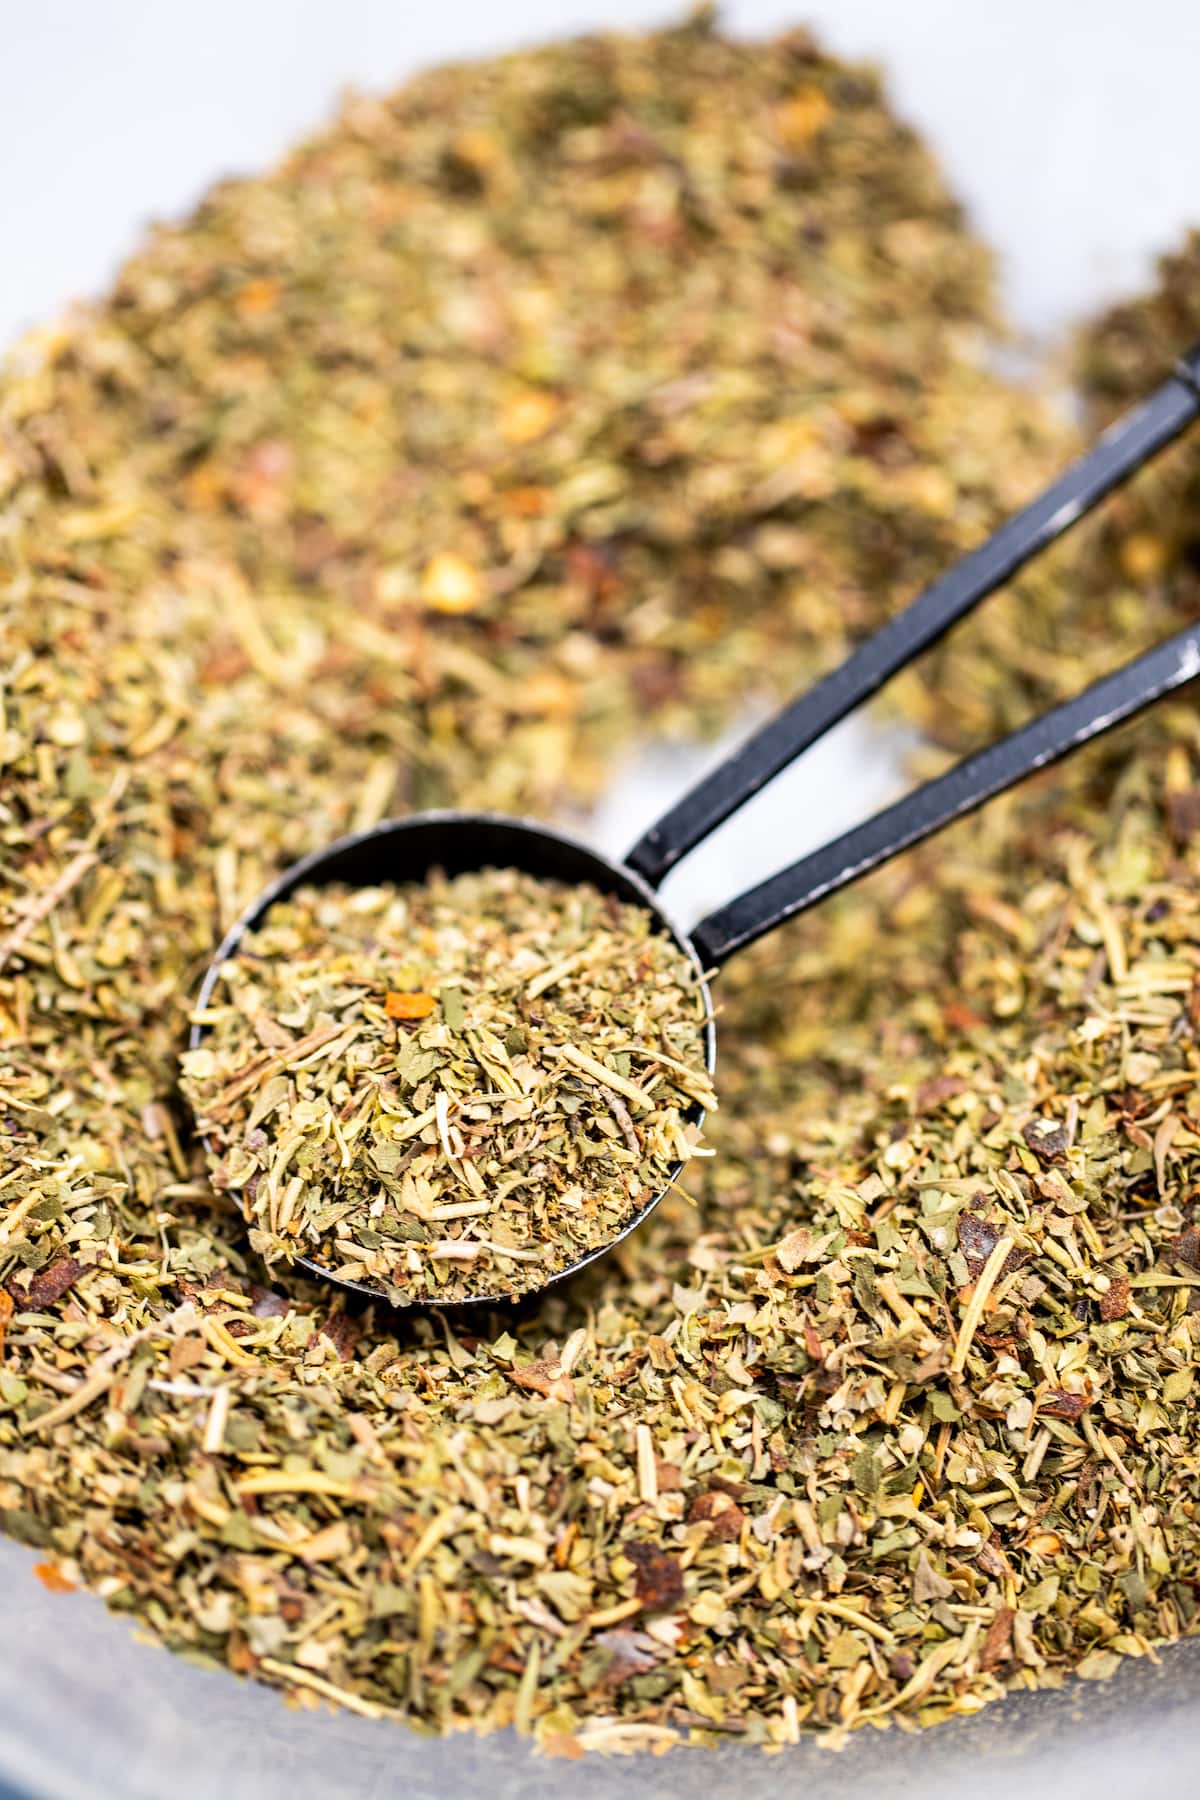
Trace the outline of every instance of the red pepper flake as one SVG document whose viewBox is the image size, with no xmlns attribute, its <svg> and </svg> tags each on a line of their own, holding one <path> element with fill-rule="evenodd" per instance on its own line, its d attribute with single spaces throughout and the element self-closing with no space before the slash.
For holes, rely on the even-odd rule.
<svg viewBox="0 0 1200 1800">
<path fill-rule="evenodd" d="M 585 1755 L 585 1751 L 576 1738 L 568 1734 L 556 1734 L 546 1738 L 541 1745 L 541 1752 L 545 1757 L 578 1761 Z"/>
<path fill-rule="evenodd" d="M 55 1593 L 67 1593 L 76 1591 L 76 1585 L 65 1576 L 57 1566 L 51 1563 L 36 1563 L 33 1571 L 36 1577 L 48 1591 Z"/>
<path fill-rule="evenodd" d="M 0 1289 L 0 1357 L 3 1357 L 5 1335 L 7 1327 L 13 1315 L 15 1308 L 11 1295 L 5 1290 Z"/>
<path fill-rule="evenodd" d="M 40 1311 L 54 1304 L 75 1284 L 85 1271 L 84 1266 L 70 1256 L 60 1258 L 34 1276 L 27 1287 L 19 1286 L 14 1297 L 23 1309 Z"/>
<path fill-rule="evenodd" d="M 999 1228 L 970 1212 L 962 1212 L 958 1222 L 958 1246 L 964 1257 L 972 1280 L 977 1279 L 1000 1236 Z"/>
<path fill-rule="evenodd" d="M 948 1100 L 956 1097 L 966 1091 L 967 1083 L 959 1077 L 942 1075 L 925 1082 L 918 1090 L 915 1101 L 915 1109 L 918 1113 L 923 1114 L 935 1111 Z"/>
<path fill-rule="evenodd" d="M 1039 1414 L 1073 1422 L 1078 1420 L 1087 1407 L 1093 1403 L 1093 1396 L 1085 1394 L 1073 1394 L 1061 1389 L 1050 1389 L 1040 1399 L 1037 1409 Z"/>
<path fill-rule="evenodd" d="M 569 580 L 586 590 L 593 599 L 605 599 L 619 591 L 622 585 L 618 561 L 617 548 L 614 544 L 601 542 L 572 542 L 567 546 L 566 561 Z"/>
<path fill-rule="evenodd" d="M 711 1539 L 724 1543 L 739 1539 L 746 1515 L 732 1498 L 717 1491 L 699 1495 L 692 1502 L 688 1512 L 689 1523 L 708 1522 Z"/>
<path fill-rule="evenodd" d="M 1193 1225 L 1188 1227 L 1172 1241 L 1170 1247 L 1172 1254 L 1189 1267 L 1200 1271 L 1200 1231 Z"/>
<path fill-rule="evenodd" d="M 329 1315 L 318 1327 L 318 1332 L 313 1334 L 314 1338 L 318 1335 L 325 1337 L 333 1346 L 340 1361 L 344 1363 L 350 1359 L 362 1334 L 363 1327 L 359 1320 L 345 1311 L 339 1311 Z"/>
<path fill-rule="evenodd" d="M 1086 1517 L 1097 1504 L 1100 1496 L 1103 1465 L 1095 1460 L 1089 1460 L 1082 1465 L 1077 1478 L 1075 1500 L 1075 1509 L 1080 1517 Z"/>
<path fill-rule="evenodd" d="M 423 992 L 404 992 L 389 990 L 385 998 L 385 1010 L 387 1018 L 402 1021 L 416 1021 L 428 1017 L 433 1011 L 436 1004 L 436 996 Z"/>
<path fill-rule="evenodd" d="M 575 1396 L 573 1382 L 557 1361 L 538 1360 L 527 1364 L 513 1367 L 509 1372 L 510 1378 L 516 1385 L 554 1400 L 572 1403 Z"/>
<path fill-rule="evenodd" d="M 972 1282 L 977 1280 L 1002 1234 L 1000 1227 L 966 1209 L 958 1219 L 958 1246 L 966 1261 Z M 1009 1274 L 1027 1259 L 1026 1254 L 1015 1247 L 1007 1254 L 1000 1276 Z"/>
<path fill-rule="evenodd" d="M 303 1596 L 296 1591 L 288 1589 L 280 1592 L 279 1605 L 280 1616 L 290 1625 L 300 1624 L 305 1614 L 305 1602 Z"/>
<path fill-rule="evenodd" d="M 1069 1145 L 1069 1138 L 1065 1125 L 1058 1121 L 1044 1117 L 1035 1117 L 1028 1122 L 1022 1132 L 1022 1137 L 1037 1159 L 1044 1167 L 1065 1161 Z"/>
<path fill-rule="evenodd" d="M 988 1627 L 980 1653 L 980 1668 L 988 1671 L 1010 1658 L 1015 1611 L 1009 1607 L 1000 1607 Z"/>
<path fill-rule="evenodd" d="M 666 1611 L 678 1606 L 684 1598 L 683 1572 L 677 1558 L 641 1542 L 629 1542 L 623 1545 L 623 1553 L 635 1567 L 635 1590 L 637 1597 L 647 1611 Z"/>
<path fill-rule="evenodd" d="M 234 644 L 222 644 L 210 650 L 199 669 L 199 679 L 204 686 L 226 686 L 251 670 L 252 665 L 242 649 Z"/>
<path fill-rule="evenodd" d="M 246 1642 L 238 1637 L 230 1641 L 227 1652 L 227 1664 L 233 1672 L 242 1675 L 254 1674 L 259 1665 L 259 1659 L 255 1656 Z"/>
<path fill-rule="evenodd" d="M 1100 1299 L 1099 1308 L 1101 1319 L 1107 1323 L 1125 1317 L 1129 1309 L 1130 1299 L 1130 1283 L 1127 1276 L 1121 1275 L 1112 1278 L 1109 1288 Z"/>
<path fill-rule="evenodd" d="M 259 318 L 273 311 L 279 302 L 281 292 L 280 283 L 272 277 L 260 276 L 245 282 L 238 291 L 235 300 L 236 311 L 245 319 Z"/>
</svg>

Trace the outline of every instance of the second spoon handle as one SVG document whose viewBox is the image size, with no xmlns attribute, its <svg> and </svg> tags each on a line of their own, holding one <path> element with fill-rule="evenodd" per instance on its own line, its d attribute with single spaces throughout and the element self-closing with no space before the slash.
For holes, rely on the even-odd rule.
<svg viewBox="0 0 1200 1800">
<path fill-rule="evenodd" d="M 832 727 L 880 689 L 892 677 L 1177 436 L 1200 415 L 1200 348 L 1197 344 L 1176 365 L 1176 372 L 1142 403 L 1121 416 L 1061 477 L 863 643 L 837 668 L 764 725 L 714 771 L 696 785 L 641 837 L 624 860 L 656 889 L 672 867 Z"/>
<path fill-rule="evenodd" d="M 690 935 L 704 966 L 714 969 L 739 949 L 966 814 L 1035 771 L 1058 760 L 1132 716 L 1165 695 L 1200 676 L 1200 625 L 1184 630 L 998 742 L 968 758 L 853 829 L 708 915 Z"/>
</svg>

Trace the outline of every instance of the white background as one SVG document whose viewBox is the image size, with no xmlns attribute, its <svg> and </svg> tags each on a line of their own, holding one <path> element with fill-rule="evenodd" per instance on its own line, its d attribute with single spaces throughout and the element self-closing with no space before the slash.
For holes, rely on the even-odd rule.
<svg viewBox="0 0 1200 1800">
<path fill-rule="evenodd" d="M 579 29 L 670 21 L 685 9 L 651 0 L 392 0 L 0 0 L 0 342 L 57 309 L 70 295 L 99 289 L 149 217 L 178 214 L 218 175 L 259 169 L 326 113 L 345 84 L 382 90 L 429 61 L 483 53 Z M 1149 256 L 1200 215 L 1200 16 L 1194 0 L 793 0 L 732 0 L 721 16 L 737 32 L 762 32 L 804 19 L 838 52 L 883 60 L 898 104 L 938 147 L 985 234 L 1004 253 L 1009 299 L 1020 322 L 1041 332 L 1144 278 Z"/>
</svg>

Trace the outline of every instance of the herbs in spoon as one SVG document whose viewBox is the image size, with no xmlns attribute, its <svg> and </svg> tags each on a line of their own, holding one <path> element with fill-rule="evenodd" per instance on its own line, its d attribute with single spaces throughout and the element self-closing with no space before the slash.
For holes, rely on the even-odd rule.
<svg viewBox="0 0 1200 1800">
<path fill-rule="evenodd" d="M 385 1289 L 393 1302 L 454 1301 L 531 1291 L 620 1235 L 696 1150 L 700 1110 L 716 1104 L 706 1069 L 702 999 L 690 960 L 644 910 L 594 889 L 496 869 L 403 886 L 305 888 L 277 905 L 226 966 L 212 1005 L 200 1017 L 210 1037 L 185 1057 L 185 1085 L 210 1149 L 215 1186 L 239 1198 L 255 1247 L 270 1263 L 308 1256 L 339 1277 Z"/>
</svg>

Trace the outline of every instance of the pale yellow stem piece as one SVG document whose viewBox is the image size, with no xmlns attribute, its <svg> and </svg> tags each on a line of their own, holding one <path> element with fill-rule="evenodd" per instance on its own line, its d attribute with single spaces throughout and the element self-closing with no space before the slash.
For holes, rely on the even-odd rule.
<svg viewBox="0 0 1200 1800">
<path fill-rule="evenodd" d="M 646 1046 L 630 1043 L 619 1048 L 670 1068 L 694 1086 L 701 1088 L 709 1109 L 716 1110 L 717 1099 L 705 1070 L 692 1068 L 660 1051 Z"/>
<path fill-rule="evenodd" d="M 1084 1434 L 1092 1448 L 1108 1460 L 1131 1493 L 1138 1493 L 1140 1484 L 1123 1463 L 1114 1445 L 1104 1432 L 1091 1421 L 1085 1413 L 1081 1418 Z"/>
<path fill-rule="evenodd" d="M 805 1611 L 829 1615 L 862 1630 L 868 1635 L 885 1644 L 893 1644 L 896 1640 L 892 1632 L 846 1604 L 837 1601 L 820 1599 L 803 1601 L 802 1605 Z"/>
<path fill-rule="evenodd" d="M 203 1333 L 210 1346 L 232 1366 L 236 1368 L 249 1369 L 257 1366 L 255 1359 L 244 1352 L 222 1323 L 212 1318 L 205 1318 L 203 1325 Z"/>
<path fill-rule="evenodd" d="M 532 1729 L 532 1711 L 540 1669 L 540 1642 L 535 1638 L 519 1683 L 515 1699 L 512 1723 L 519 1735 L 528 1736 Z"/>
<path fill-rule="evenodd" d="M 509 1258 L 516 1261 L 535 1262 L 541 1259 L 538 1251 L 521 1249 L 485 1239 L 476 1240 L 480 1248 L 490 1251 L 493 1255 Z"/>
<path fill-rule="evenodd" d="M 901 1325 L 907 1329 L 928 1331 L 928 1325 L 908 1299 L 899 1292 L 894 1276 L 889 1273 L 883 1273 L 877 1280 L 876 1287 L 879 1294 L 892 1311 Z"/>
<path fill-rule="evenodd" d="M 260 1658 L 259 1667 L 267 1673 L 297 1686 L 309 1689 L 345 1709 L 365 1718 L 376 1719 L 393 1716 L 391 1709 L 384 1708 L 338 1687 L 320 1676 L 294 1665 L 283 1663 L 271 1657 Z"/>
<path fill-rule="evenodd" d="M 635 1595 L 631 1599 L 615 1604 L 614 1606 L 589 1613 L 583 1622 L 589 1631 L 610 1626 L 632 1616 L 642 1610 L 643 1601 Z"/>
<path fill-rule="evenodd" d="M 399 1142 L 418 1134 L 437 1118 L 437 1106 L 432 1106 L 418 1116 L 410 1120 L 400 1128 L 395 1130 L 391 1134 L 393 1141 Z"/>
<path fill-rule="evenodd" d="M 626 1096 L 642 1109 L 648 1107 L 650 1102 L 646 1093 L 634 1083 L 616 1073 L 605 1065 L 573 1045 L 566 1044 L 559 1046 L 559 1055 L 583 1073 Z"/>
<path fill-rule="evenodd" d="M 997 1241 L 982 1270 L 969 1303 L 964 1313 L 950 1367 L 951 1373 L 960 1373 L 964 1370 L 970 1346 L 981 1322 L 987 1301 L 1013 1246 L 1013 1239 L 1006 1235 Z"/>
<path fill-rule="evenodd" d="M 25 1217 L 45 1196 L 36 1188 L 13 1207 L 0 1225 L 0 1244 L 7 1243 L 12 1235 Z"/>
<path fill-rule="evenodd" d="M 202 1446 L 204 1452 L 215 1455 L 223 1452 L 225 1431 L 230 1408 L 231 1392 L 229 1388 L 224 1386 L 217 1389 L 212 1398 L 203 1437 Z"/>
<path fill-rule="evenodd" d="M 236 1484 L 238 1496 L 264 1496 L 284 1494 L 307 1494 L 332 1498 L 353 1499 L 362 1497 L 362 1491 L 359 1485 L 316 1471 L 289 1472 L 283 1470 L 261 1471 L 243 1479 Z"/>
<path fill-rule="evenodd" d="M 411 1574 L 442 1539 L 449 1535 L 457 1526 L 461 1517 L 461 1508 L 455 1505 L 448 1508 L 432 1520 L 421 1535 L 404 1563 L 404 1573 Z"/>
<path fill-rule="evenodd" d="M 657 1474 L 653 1437 L 648 1424 L 642 1423 L 636 1427 L 637 1460 L 640 1498 L 645 1502 L 652 1503 L 658 1499 Z"/>
<path fill-rule="evenodd" d="M 584 964 L 593 950 L 593 945 L 589 945 L 545 969 L 530 981 L 526 986 L 526 999 L 533 1001 L 562 979 Z"/>
<path fill-rule="evenodd" d="M 492 1210 L 493 1202 L 489 1197 L 480 1200 L 468 1201 L 448 1204 L 432 1207 L 427 1215 L 430 1222 L 440 1222 L 462 1218 L 479 1216 Z"/>
</svg>

